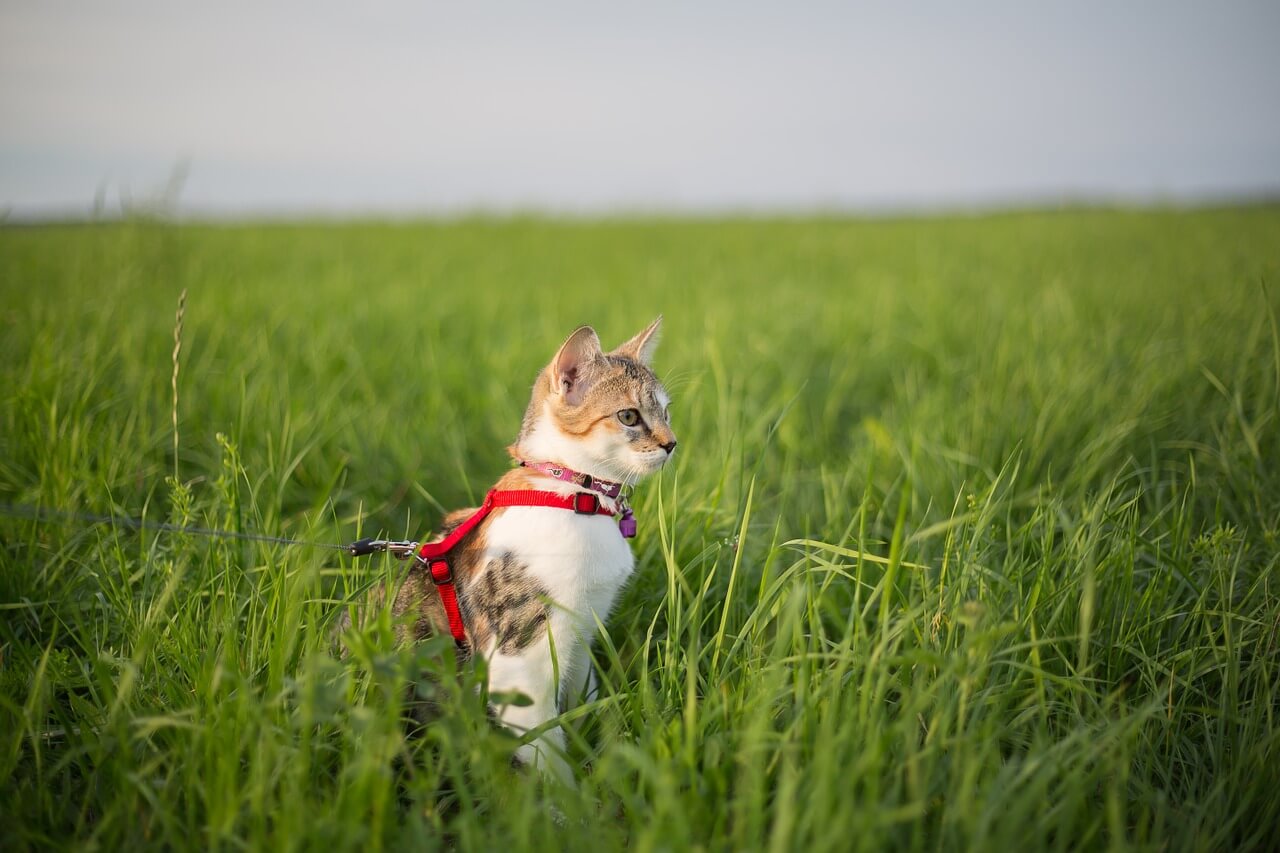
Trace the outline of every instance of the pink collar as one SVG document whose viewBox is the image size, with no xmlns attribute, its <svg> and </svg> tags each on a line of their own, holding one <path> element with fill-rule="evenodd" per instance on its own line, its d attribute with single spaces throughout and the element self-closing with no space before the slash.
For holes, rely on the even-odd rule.
<svg viewBox="0 0 1280 853">
<path fill-rule="evenodd" d="M 560 464 L 545 462 L 532 462 L 520 460 L 521 466 L 536 470 L 562 481 L 574 484 L 583 488 L 592 490 L 610 499 L 615 499 L 620 496 L 623 488 L 621 483 L 608 481 L 595 478 L 590 475 L 574 471 Z"/>
<path fill-rule="evenodd" d="M 634 538 L 637 533 L 637 523 L 626 498 L 622 493 L 623 484 L 599 479 L 586 474 L 575 471 L 557 463 L 520 461 L 521 466 L 538 471 L 561 481 L 569 483 L 597 492 L 603 496 L 617 501 L 620 516 L 619 527 L 623 538 Z"/>
</svg>

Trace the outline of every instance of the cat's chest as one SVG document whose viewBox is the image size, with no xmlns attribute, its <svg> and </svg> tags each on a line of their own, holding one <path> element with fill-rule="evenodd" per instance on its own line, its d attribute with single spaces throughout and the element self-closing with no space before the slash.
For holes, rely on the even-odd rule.
<svg viewBox="0 0 1280 853">
<path fill-rule="evenodd" d="M 628 544 L 619 533 L 617 522 L 606 516 L 584 516 L 558 509 L 539 507 L 511 507 L 491 523 L 486 530 L 486 551 L 492 556 L 508 553 L 514 555 L 528 573 L 549 595 L 556 605 L 590 621 L 592 612 L 602 619 L 606 617 L 618 592 L 633 571 L 634 557 Z"/>
</svg>

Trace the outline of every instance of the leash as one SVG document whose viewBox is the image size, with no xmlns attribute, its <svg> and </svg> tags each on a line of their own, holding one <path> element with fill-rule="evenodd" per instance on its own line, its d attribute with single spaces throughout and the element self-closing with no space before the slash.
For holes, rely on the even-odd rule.
<svg viewBox="0 0 1280 853">
<path fill-rule="evenodd" d="M 174 524 L 130 517 L 68 512 L 22 505 L 0 504 L 0 516 L 32 520 L 41 523 L 72 524 L 76 523 L 103 524 L 131 529 L 194 535 L 211 538 L 261 542 L 288 546 L 343 551 L 354 557 L 389 551 L 400 559 L 408 558 L 418 542 L 367 538 L 358 540 L 349 544 L 326 543 L 244 532 Z"/>
<path fill-rule="evenodd" d="M 596 479 L 557 465 L 521 462 L 527 467 L 542 471 L 556 478 L 591 490 L 566 495 L 540 490 L 490 490 L 479 508 L 441 539 L 424 543 L 414 541 L 365 538 L 348 544 L 324 543 L 258 534 L 149 521 L 137 518 L 56 511 L 27 506 L 0 504 L 0 515 L 43 522 L 108 524 L 128 528 L 303 547 L 342 551 L 355 558 L 385 552 L 403 560 L 413 556 L 426 567 L 443 605 L 451 634 L 458 648 L 466 650 L 468 643 L 449 555 L 494 509 L 510 507 L 543 507 L 570 510 L 577 515 L 620 515 L 619 530 L 624 539 L 636 536 L 636 523 L 619 484 Z M 616 501 L 617 511 L 604 506 L 600 499 L 602 495 Z"/>
</svg>

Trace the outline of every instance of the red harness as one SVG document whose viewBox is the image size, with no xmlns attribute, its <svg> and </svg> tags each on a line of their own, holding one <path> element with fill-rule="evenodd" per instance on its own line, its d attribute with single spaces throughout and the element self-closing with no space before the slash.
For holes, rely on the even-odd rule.
<svg viewBox="0 0 1280 853">
<path fill-rule="evenodd" d="M 490 490 L 480 507 L 469 517 L 439 541 L 423 543 L 418 550 L 417 558 L 429 568 L 430 576 L 436 586 L 446 613 L 451 634 L 459 648 L 467 645 L 465 629 L 454 585 L 454 574 L 448 559 L 449 553 L 496 508 L 520 506 L 558 508 L 572 511 L 580 515 L 614 515 L 613 511 L 602 506 L 599 495 L 592 492 L 580 492 L 570 495 L 562 495 L 552 492 L 533 490 Z"/>
</svg>

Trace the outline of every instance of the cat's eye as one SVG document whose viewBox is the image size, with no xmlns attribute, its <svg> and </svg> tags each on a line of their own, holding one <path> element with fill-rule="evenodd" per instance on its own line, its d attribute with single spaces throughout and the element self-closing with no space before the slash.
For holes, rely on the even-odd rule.
<svg viewBox="0 0 1280 853">
<path fill-rule="evenodd" d="M 638 409 L 626 409 L 618 412 L 617 415 L 618 420 L 625 426 L 629 427 L 633 427 L 639 424 L 641 419 Z"/>
</svg>

